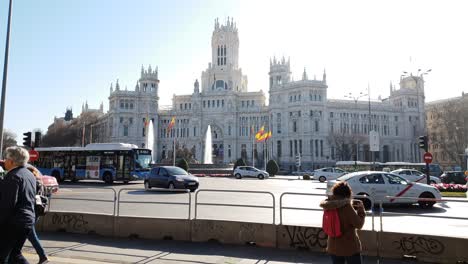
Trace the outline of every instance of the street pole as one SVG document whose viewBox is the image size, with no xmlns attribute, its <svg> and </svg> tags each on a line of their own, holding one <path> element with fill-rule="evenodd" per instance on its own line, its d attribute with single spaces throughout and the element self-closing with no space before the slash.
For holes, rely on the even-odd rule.
<svg viewBox="0 0 468 264">
<path fill-rule="evenodd" d="M 7 31 L 5 48 L 4 63 L 3 73 L 2 90 L 1 100 L 0 117 L 0 159 L 3 155 L 3 136 L 5 105 L 6 93 L 7 77 L 8 69 L 9 49 L 11 21 L 12 9 L 12 0 L 10 0 L 9 3 L 8 19 L 7 26 Z"/>
</svg>

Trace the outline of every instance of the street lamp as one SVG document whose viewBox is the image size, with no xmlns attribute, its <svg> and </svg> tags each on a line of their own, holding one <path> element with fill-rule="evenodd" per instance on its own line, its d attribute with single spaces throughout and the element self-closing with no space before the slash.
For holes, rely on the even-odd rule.
<svg viewBox="0 0 468 264">
<path fill-rule="evenodd" d="M 352 99 L 355 103 L 356 113 L 357 111 L 357 103 L 359 99 L 363 97 L 368 96 L 368 94 L 366 94 L 361 91 L 359 94 L 355 95 L 352 93 L 351 92 L 344 96 L 346 98 Z M 356 144 L 356 156 L 355 160 L 356 162 L 359 158 L 358 154 L 359 152 L 359 145 L 357 141 Z M 357 128 L 358 126 L 359 114 L 357 114 L 357 118 L 355 124 Z"/>
</svg>

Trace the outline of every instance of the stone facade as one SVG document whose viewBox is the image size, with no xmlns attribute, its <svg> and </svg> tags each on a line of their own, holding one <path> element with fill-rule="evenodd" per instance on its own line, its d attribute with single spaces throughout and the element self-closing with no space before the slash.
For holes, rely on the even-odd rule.
<svg viewBox="0 0 468 264">
<path fill-rule="evenodd" d="M 155 155 L 157 161 L 170 159 L 175 136 L 177 147 L 192 153 L 195 159 L 202 162 L 206 129 L 211 124 L 214 163 L 231 163 L 242 156 L 250 164 L 254 155 L 256 166 L 263 163 L 263 149 L 267 149 L 270 157 L 275 158 L 283 169 L 294 169 L 295 159 L 300 154 L 303 169 L 328 165 L 337 160 L 350 160 L 356 155 L 357 160 L 370 161 L 368 131 L 375 130 L 380 133 L 380 151 L 375 154 L 376 161 L 397 161 L 420 162 L 421 154 L 417 144 L 417 137 L 425 133 L 424 80 L 420 77 L 411 76 L 400 79 L 399 90 L 390 84 L 390 98 L 378 101 L 369 101 L 329 99 L 327 95 L 328 86 L 325 70 L 321 80 L 309 79 L 305 70 L 301 80 L 292 80 L 290 69 L 290 60 L 273 58 L 270 63 L 269 80 L 269 104 L 263 92 L 248 92 L 248 80 L 239 66 L 239 39 L 236 24 L 229 18 L 225 26 L 216 20 L 211 43 L 212 57 L 207 69 L 201 73 L 201 82 L 195 81 L 192 94 L 186 95 L 174 95 L 171 107 L 158 106 L 159 83 L 157 70 L 143 69 L 134 91 L 121 91 L 118 82 L 109 97 L 110 110 L 98 123 L 103 142 L 124 142 L 145 146 L 144 118 L 148 116 L 155 121 Z M 273 133 L 267 143 L 254 143 L 254 135 L 263 126 Z M 170 135 L 166 135 L 166 129 L 172 117 L 176 117 L 176 124 Z"/>
</svg>

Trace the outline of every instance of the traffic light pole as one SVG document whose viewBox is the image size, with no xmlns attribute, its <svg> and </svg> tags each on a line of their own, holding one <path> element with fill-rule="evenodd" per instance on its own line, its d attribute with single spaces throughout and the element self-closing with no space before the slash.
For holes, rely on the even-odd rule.
<svg viewBox="0 0 468 264">
<path fill-rule="evenodd" d="M 3 141 L 4 116 L 5 108 L 6 86 L 7 82 L 8 64 L 9 52 L 10 26 L 11 22 L 12 4 L 12 0 L 10 0 L 9 3 L 8 19 L 7 26 L 6 42 L 4 60 L 3 74 L 2 89 L 1 99 L 0 118 L 0 158 L 4 157 L 3 156 Z"/>
<path fill-rule="evenodd" d="M 426 176 L 427 184 L 430 185 L 430 178 L 429 167 L 429 163 L 426 162 Z"/>
</svg>

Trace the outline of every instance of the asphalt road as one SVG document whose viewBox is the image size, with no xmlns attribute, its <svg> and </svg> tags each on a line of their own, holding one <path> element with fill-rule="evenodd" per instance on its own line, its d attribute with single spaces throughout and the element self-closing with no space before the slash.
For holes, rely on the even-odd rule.
<svg viewBox="0 0 468 264">
<path fill-rule="evenodd" d="M 200 178 L 200 189 L 195 193 L 187 193 L 182 191 L 170 192 L 158 189 L 144 190 L 142 182 L 123 184 L 118 183 L 110 186 L 100 182 L 92 182 L 66 183 L 62 184 L 59 191 L 52 199 L 50 206 L 51 211 L 86 212 L 104 214 L 113 214 L 115 209 L 119 215 L 128 216 L 138 216 L 164 218 L 191 218 L 229 220 L 238 221 L 299 225 L 306 226 L 321 226 L 322 212 L 319 206 L 320 201 L 325 198 L 325 190 L 326 184 L 315 181 L 297 180 L 295 176 L 290 179 L 269 179 L 265 180 L 251 179 L 217 178 Z M 386 231 L 420 234 L 443 235 L 458 237 L 468 237 L 468 199 L 451 199 L 455 200 L 436 205 L 431 209 L 421 209 L 417 205 L 409 206 L 386 206 L 383 210 L 382 228 Z M 374 230 L 380 230 L 380 220 L 377 216 L 373 218 L 370 211 L 363 229 L 372 230 L 374 221 Z M 120 202 L 114 207 L 114 191 Z M 284 207 L 313 209 L 311 210 L 284 209 Z M 308 195 L 283 194 L 285 193 L 304 193 Z M 280 200 L 283 208 L 280 215 Z M 272 215 L 274 206 L 276 215 Z M 222 206 L 212 204 L 227 204 Z"/>
</svg>

